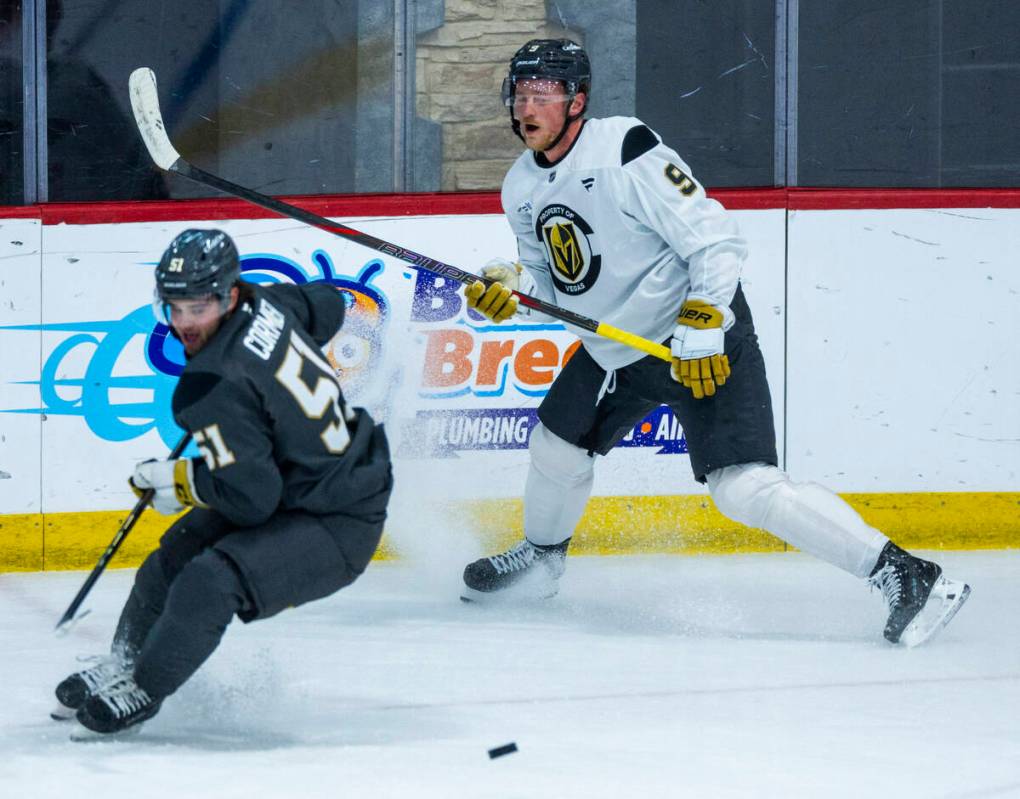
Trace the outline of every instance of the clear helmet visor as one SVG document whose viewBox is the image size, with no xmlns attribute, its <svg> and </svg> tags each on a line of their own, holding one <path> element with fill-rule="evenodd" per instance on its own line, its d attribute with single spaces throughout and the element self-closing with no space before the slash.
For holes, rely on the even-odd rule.
<svg viewBox="0 0 1020 799">
<path fill-rule="evenodd" d="M 157 289 L 153 291 L 152 308 L 153 314 L 157 322 L 170 327 L 170 306 L 160 295 Z"/>
<path fill-rule="evenodd" d="M 223 316 L 227 311 L 230 305 L 230 292 L 222 295 L 217 294 L 200 297 L 181 297 L 165 298 L 160 295 L 158 289 L 154 289 L 152 303 L 152 311 L 157 322 L 172 328 L 173 312 L 171 302 L 178 302 L 185 312 L 190 311 L 190 306 L 202 301 L 204 306 L 209 301 L 217 303 L 219 316 Z"/>
<path fill-rule="evenodd" d="M 538 77 L 513 76 L 504 79 L 501 90 L 501 99 L 505 107 L 523 106 L 528 102 L 532 102 L 537 105 L 544 106 L 569 102 L 573 97 L 561 81 Z"/>
</svg>

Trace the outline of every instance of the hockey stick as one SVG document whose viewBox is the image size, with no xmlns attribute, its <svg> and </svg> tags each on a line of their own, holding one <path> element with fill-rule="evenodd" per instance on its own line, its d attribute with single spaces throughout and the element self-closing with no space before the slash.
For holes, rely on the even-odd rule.
<svg viewBox="0 0 1020 799">
<path fill-rule="evenodd" d="M 403 261 L 418 269 L 424 269 L 466 285 L 485 279 L 463 270 L 337 223 L 305 210 L 233 183 L 195 167 L 180 156 L 170 141 L 164 126 L 159 106 L 155 75 L 151 69 L 143 67 L 133 70 L 129 80 L 131 103 L 139 131 L 154 162 L 162 169 L 185 177 L 340 237 L 357 243 Z M 671 362 L 671 348 L 515 291 L 520 304 L 573 326 L 632 347 L 666 361 Z"/>
<path fill-rule="evenodd" d="M 55 630 L 58 634 L 67 633 L 69 623 L 75 620 L 75 614 L 126 537 L 152 499 L 155 493 L 154 489 L 145 489 L 138 500 L 121 525 L 110 544 L 100 557 L 96 565 L 76 595 L 56 626 Z M 178 458 L 183 452 L 191 438 L 191 434 L 186 432 L 168 456 L 170 460 Z"/>
</svg>

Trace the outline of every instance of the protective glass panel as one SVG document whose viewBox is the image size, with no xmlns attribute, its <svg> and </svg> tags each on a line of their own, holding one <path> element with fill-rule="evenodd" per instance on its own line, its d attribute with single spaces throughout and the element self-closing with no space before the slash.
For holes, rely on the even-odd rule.
<svg viewBox="0 0 1020 799">
<path fill-rule="evenodd" d="M 755 0 L 717 0 L 707 3 L 697 0 L 638 0 L 636 36 L 636 114 L 684 158 L 699 181 L 709 187 L 772 186 L 774 181 L 775 86 L 775 3 Z"/>
<path fill-rule="evenodd" d="M 164 119 L 172 141 L 189 163 L 269 194 L 310 194 L 392 190 L 393 22 L 391 3 L 320 0 L 282 4 L 276 0 L 136 0 L 132 2 L 50 3 L 47 76 L 49 199 L 55 201 L 135 199 L 213 195 L 212 190 L 155 172 L 135 130 L 127 94 L 128 75 L 136 66 L 150 66 L 156 73 Z"/>
<path fill-rule="evenodd" d="M 774 4 L 752 0 L 621 0 L 611 3 L 593 3 L 588 0 L 558 0 L 554 3 L 449 4 L 435 30 L 417 28 L 418 97 L 415 136 L 420 143 L 436 125 L 442 134 L 431 138 L 436 186 L 446 190 L 496 189 L 523 146 L 511 131 L 508 109 L 500 106 L 500 86 L 513 53 L 529 39 L 568 37 L 584 45 L 592 62 L 593 82 L 589 116 L 638 115 L 686 158 L 700 179 L 713 186 L 773 184 Z"/>
<path fill-rule="evenodd" d="M 21 2 L 16 0 L 3 0 L 0 4 L 0 205 L 18 204 L 24 202 L 23 181 L 23 95 Z"/>
<path fill-rule="evenodd" d="M 925 187 L 1020 186 L 1020 105 L 1015 100 L 1020 90 L 1020 5 L 1012 0 L 986 0 L 976 4 L 930 0 L 926 2 L 876 4 L 867 0 L 846 0 L 840 3 L 799 3 L 799 45 L 798 184 L 816 186 Z"/>
</svg>

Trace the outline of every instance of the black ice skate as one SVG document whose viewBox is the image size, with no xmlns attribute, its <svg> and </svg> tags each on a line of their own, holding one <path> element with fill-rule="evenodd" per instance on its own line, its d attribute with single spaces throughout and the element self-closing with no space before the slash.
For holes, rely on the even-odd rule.
<svg viewBox="0 0 1020 799">
<path fill-rule="evenodd" d="M 472 562 L 465 569 L 463 577 L 465 585 L 460 597 L 465 601 L 488 600 L 497 596 L 516 599 L 543 599 L 555 596 L 558 591 L 558 580 L 565 570 L 565 558 L 570 539 L 555 545 L 543 546 L 535 545 L 525 539 L 506 552 Z"/>
<path fill-rule="evenodd" d="M 892 643 L 901 643 L 908 647 L 917 646 L 930 638 L 951 620 L 969 596 L 970 588 L 964 583 L 947 579 L 937 564 L 914 557 L 889 541 L 884 547 L 868 581 L 873 586 L 880 588 L 890 612 L 884 631 L 885 638 Z"/>
<path fill-rule="evenodd" d="M 136 684 L 132 676 L 124 675 L 121 679 L 107 685 L 88 699 L 78 710 L 76 716 L 78 722 L 84 728 L 79 736 L 71 736 L 77 740 L 95 737 L 88 733 L 107 735 L 121 733 L 140 724 L 153 716 L 159 711 L 162 701 L 154 698 Z"/>
<path fill-rule="evenodd" d="M 58 705 L 51 711 L 51 718 L 61 721 L 73 719 L 77 711 L 91 697 L 108 685 L 119 680 L 128 673 L 128 667 L 124 660 L 114 655 L 104 655 L 84 659 L 96 662 L 93 666 L 70 675 L 57 685 L 55 692 Z"/>
</svg>

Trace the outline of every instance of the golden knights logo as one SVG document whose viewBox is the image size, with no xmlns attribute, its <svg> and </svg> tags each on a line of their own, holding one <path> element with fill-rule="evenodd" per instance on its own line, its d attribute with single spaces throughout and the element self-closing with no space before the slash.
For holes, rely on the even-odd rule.
<svg viewBox="0 0 1020 799">
<path fill-rule="evenodd" d="M 576 231 L 572 223 L 558 222 L 543 228 L 546 246 L 552 257 L 552 263 L 555 269 L 565 276 L 569 280 L 575 280 L 581 272 L 584 265 L 584 258 L 581 253 Z"/>
<path fill-rule="evenodd" d="M 551 275 L 557 290 L 570 295 L 579 295 L 590 289 L 596 281 L 600 272 L 601 256 L 592 251 L 593 230 L 587 222 L 571 209 L 561 204 L 546 206 L 538 215 L 536 223 L 536 234 L 545 246 L 548 260 L 552 267 Z"/>
</svg>

